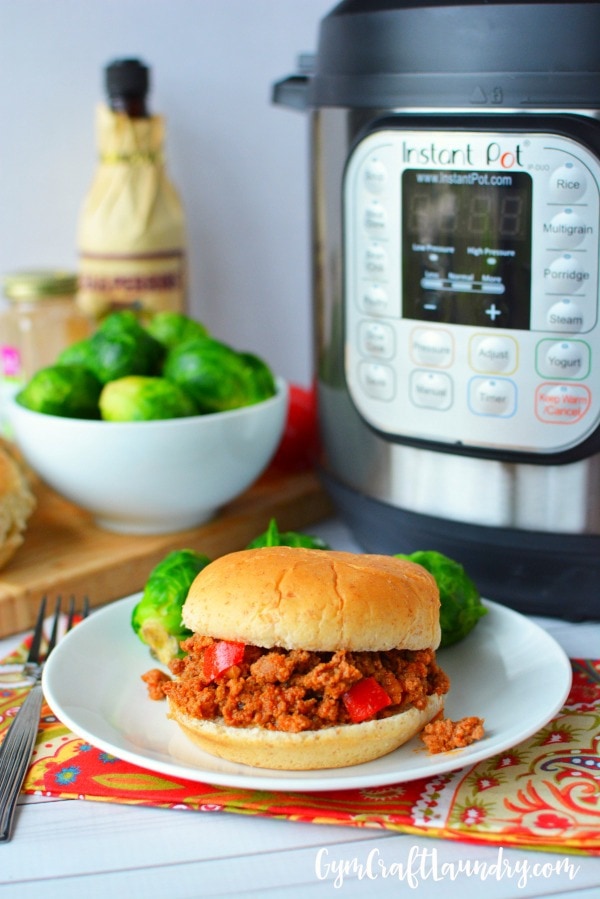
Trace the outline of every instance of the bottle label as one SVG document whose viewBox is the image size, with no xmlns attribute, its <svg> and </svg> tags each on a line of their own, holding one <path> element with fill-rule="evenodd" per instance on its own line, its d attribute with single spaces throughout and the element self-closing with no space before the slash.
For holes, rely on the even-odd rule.
<svg viewBox="0 0 600 899">
<path fill-rule="evenodd" d="M 127 308 L 152 312 L 167 310 L 184 311 L 186 290 L 185 254 L 181 251 L 167 251 L 140 255 L 128 255 L 83 253 L 80 258 L 80 275 L 77 302 L 80 310 L 96 319 L 102 317 L 110 312 Z"/>
</svg>

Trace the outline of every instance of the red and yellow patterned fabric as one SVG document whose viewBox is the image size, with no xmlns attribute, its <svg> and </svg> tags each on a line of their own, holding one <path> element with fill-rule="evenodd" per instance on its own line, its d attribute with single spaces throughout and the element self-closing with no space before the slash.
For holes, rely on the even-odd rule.
<svg viewBox="0 0 600 899">
<path fill-rule="evenodd" d="M 175 778 L 145 770 L 107 754 L 74 735 L 44 706 L 34 755 L 24 785 L 24 792 L 50 796 L 203 811 L 220 811 L 308 822 L 379 828 L 468 842 L 594 855 L 600 855 L 600 661 L 572 659 L 573 685 L 564 707 L 540 732 L 510 750 L 480 763 L 449 774 L 378 788 L 309 793 L 258 791 L 227 788 Z M 26 689 L 0 679 L 0 740 L 26 693 Z"/>
</svg>

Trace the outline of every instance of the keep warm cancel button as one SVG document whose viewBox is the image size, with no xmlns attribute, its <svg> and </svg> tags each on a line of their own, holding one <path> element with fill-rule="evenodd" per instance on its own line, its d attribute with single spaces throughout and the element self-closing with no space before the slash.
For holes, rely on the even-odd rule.
<svg viewBox="0 0 600 899">
<path fill-rule="evenodd" d="M 591 394 L 589 389 L 583 385 L 565 384 L 552 384 L 546 383 L 539 386 L 536 392 L 536 416 L 543 422 L 555 424 L 571 424 L 580 420 L 589 410 L 591 402 Z"/>
</svg>

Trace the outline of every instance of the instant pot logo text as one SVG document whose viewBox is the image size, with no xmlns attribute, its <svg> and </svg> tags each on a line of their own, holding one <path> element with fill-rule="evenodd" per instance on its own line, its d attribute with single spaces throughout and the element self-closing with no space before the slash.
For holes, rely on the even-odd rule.
<svg viewBox="0 0 600 899">
<path fill-rule="evenodd" d="M 523 150 L 521 145 L 517 144 L 509 149 L 504 148 L 498 141 L 492 141 L 483 147 L 475 146 L 468 142 L 458 147 L 439 145 L 432 141 L 428 144 L 416 145 L 403 141 L 402 147 L 403 157 L 403 162 L 407 164 L 444 166 L 449 165 L 472 166 L 477 167 L 490 166 L 506 169 L 518 168 L 523 166 Z"/>
</svg>

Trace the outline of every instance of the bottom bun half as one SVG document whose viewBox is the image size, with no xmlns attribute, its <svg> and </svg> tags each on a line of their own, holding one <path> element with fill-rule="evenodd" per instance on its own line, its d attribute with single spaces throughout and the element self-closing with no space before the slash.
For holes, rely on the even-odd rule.
<svg viewBox="0 0 600 899">
<path fill-rule="evenodd" d="M 189 716 L 169 701 L 169 717 L 178 723 L 185 735 L 207 753 L 231 761 L 255 767 L 283 770 L 309 770 L 346 767 L 368 762 L 392 752 L 412 738 L 443 709 L 443 696 L 435 694 L 429 697 L 426 708 L 422 710 L 414 708 L 389 717 L 356 724 L 346 724 L 317 730 L 294 733 L 267 730 L 257 726 L 247 727 L 229 726 L 218 720 L 203 720 Z"/>
</svg>

